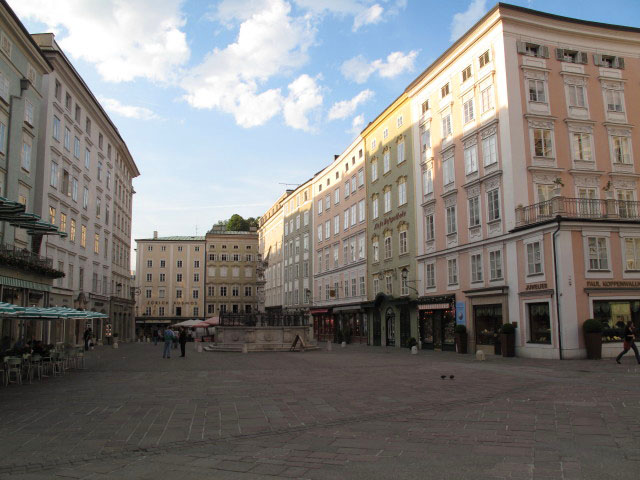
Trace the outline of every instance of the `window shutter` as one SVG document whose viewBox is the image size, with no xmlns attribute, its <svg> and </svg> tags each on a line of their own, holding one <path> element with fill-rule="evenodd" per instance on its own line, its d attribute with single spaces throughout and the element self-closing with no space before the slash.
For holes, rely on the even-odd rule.
<svg viewBox="0 0 640 480">
<path fill-rule="evenodd" d="M 564 60 L 564 49 L 556 48 L 556 56 L 557 60 L 562 61 Z"/>
<path fill-rule="evenodd" d="M 545 46 L 540 46 L 539 52 L 540 52 L 539 56 L 543 58 L 550 58 L 549 52 L 549 48 Z"/>
<path fill-rule="evenodd" d="M 588 54 L 585 52 L 579 52 L 579 59 L 580 63 L 584 64 L 588 64 Z"/>
<path fill-rule="evenodd" d="M 596 66 L 600 66 L 602 63 L 602 55 L 594 54 L 594 63 Z"/>
<path fill-rule="evenodd" d="M 517 48 L 517 52 L 520 54 L 526 54 L 526 46 L 525 42 L 519 41 L 517 41 L 516 44 Z"/>
<path fill-rule="evenodd" d="M 620 69 L 624 69 L 624 58 L 622 57 L 616 57 L 616 60 L 614 64 L 615 67 Z"/>
</svg>

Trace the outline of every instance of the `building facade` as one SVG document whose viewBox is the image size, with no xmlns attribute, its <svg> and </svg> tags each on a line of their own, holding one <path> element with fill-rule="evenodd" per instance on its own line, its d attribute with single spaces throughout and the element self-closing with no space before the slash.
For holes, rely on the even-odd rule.
<svg viewBox="0 0 640 480">
<path fill-rule="evenodd" d="M 139 291 L 137 297 L 136 336 L 150 336 L 154 329 L 160 329 L 172 324 L 191 319 L 205 320 L 205 236 L 179 236 L 159 237 L 155 231 L 152 239 L 136 239 L 137 248 L 136 269 L 136 286 Z"/>
<path fill-rule="evenodd" d="M 284 200 L 283 227 L 283 262 L 284 298 L 283 309 L 292 312 L 296 311 L 308 316 L 310 308 L 313 304 L 312 289 L 313 267 L 312 239 L 313 233 L 313 178 L 294 189 Z"/>
<path fill-rule="evenodd" d="M 43 90 L 37 160 L 39 166 L 34 211 L 59 229 L 66 236 L 48 236 L 43 247 L 58 270 L 65 272 L 66 276 L 55 280 L 50 298 L 50 305 L 90 310 L 108 314 L 109 320 L 94 320 L 92 326 L 97 337 L 101 339 L 108 323 L 112 323 L 111 330 L 125 340 L 133 338 L 133 302 L 130 288 L 114 290 L 114 282 L 123 286 L 123 282 L 114 278 L 114 264 L 119 260 L 112 252 L 115 242 L 116 217 L 114 207 L 114 199 L 118 186 L 115 165 L 121 157 L 127 157 L 130 186 L 131 179 L 139 173 L 117 129 L 92 93 L 56 43 L 52 33 L 32 36 L 54 69 L 43 78 Z M 65 342 L 80 343 L 86 322 L 68 319 L 65 326 Z M 121 294 L 128 306 L 126 313 L 112 311 L 111 297 Z M 129 275 L 130 240 L 126 244 L 126 258 L 119 259 Z M 129 222 L 121 227 L 130 235 L 131 222 L 129 207 Z"/>
<path fill-rule="evenodd" d="M 262 257 L 265 267 L 265 272 L 264 303 L 265 311 L 281 311 L 283 304 L 283 246 L 284 224 L 284 210 L 283 205 L 291 191 L 286 191 L 272 206 L 271 208 L 260 217 L 258 233 L 259 237 L 259 252 Z"/>
<path fill-rule="evenodd" d="M 581 324 L 590 317 L 605 323 L 604 356 L 621 350 L 622 325 L 629 320 L 640 323 L 640 231 L 638 227 L 639 136 L 635 128 L 640 112 L 632 107 L 640 101 L 640 88 L 635 80 L 640 72 L 640 29 L 580 21 L 499 3 L 406 89 L 413 106 L 415 153 L 422 155 L 415 169 L 423 180 L 416 193 L 416 206 L 422 217 L 417 237 L 420 302 L 420 338 L 424 347 L 442 348 L 455 322 L 466 324 L 472 349 L 495 352 L 495 334 L 506 321 L 516 326 L 516 355 L 550 358 L 577 358 L 586 356 Z"/>
<path fill-rule="evenodd" d="M 313 289 L 314 300 L 311 312 L 313 316 L 314 337 L 318 340 L 343 341 L 366 343 L 368 336 L 367 312 L 364 307 L 367 301 L 366 284 L 367 262 L 367 225 L 364 141 L 359 137 L 326 168 L 315 176 L 313 186 L 315 206 L 313 224 L 314 228 L 313 243 L 314 260 Z"/>
<path fill-rule="evenodd" d="M 410 101 L 404 92 L 361 133 L 365 143 L 366 191 L 368 208 L 367 229 L 369 250 L 367 254 L 368 298 L 371 303 L 369 333 L 372 345 L 407 346 L 411 338 L 417 338 L 418 333 L 415 303 L 416 295 L 415 240 L 416 234 L 414 182 L 414 156 Z"/>
<path fill-rule="evenodd" d="M 206 316 L 211 317 L 224 312 L 249 314 L 259 312 L 259 299 L 258 281 L 262 276 L 262 261 L 259 252 L 259 238 L 256 230 L 248 231 L 226 231 L 224 226 L 215 225 L 206 233 L 206 283 L 205 300 Z"/>
</svg>

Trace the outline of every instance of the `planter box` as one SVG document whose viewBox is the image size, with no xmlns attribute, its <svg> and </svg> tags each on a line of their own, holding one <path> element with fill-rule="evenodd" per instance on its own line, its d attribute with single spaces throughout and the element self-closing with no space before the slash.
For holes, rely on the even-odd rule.
<svg viewBox="0 0 640 480">
<path fill-rule="evenodd" d="M 587 359 L 592 359 L 594 360 L 602 358 L 602 333 L 598 332 L 594 333 L 584 333 L 586 352 L 587 350 Z"/>
<path fill-rule="evenodd" d="M 456 333 L 455 335 L 455 339 L 456 351 L 461 354 L 466 354 L 467 352 L 467 337 L 468 339 L 467 333 Z"/>
<path fill-rule="evenodd" d="M 501 348 L 503 357 L 515 357 L 515 334 L 501 334 Z"/>
</svg>

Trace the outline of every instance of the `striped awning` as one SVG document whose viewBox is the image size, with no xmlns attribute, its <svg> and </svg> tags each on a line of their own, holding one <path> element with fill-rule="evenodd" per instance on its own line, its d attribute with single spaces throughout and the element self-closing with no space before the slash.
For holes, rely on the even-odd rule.
<svg viewBox="0 0 640 480">
<path fill-rule="evenodd" d="M 0 285 L 8 286 L 11 287 L 28 289 L 33 290 L 51 292 L 51 286 L 49 285 L 16 278 L 4 276 L 0 275 Z"/>
</svg>

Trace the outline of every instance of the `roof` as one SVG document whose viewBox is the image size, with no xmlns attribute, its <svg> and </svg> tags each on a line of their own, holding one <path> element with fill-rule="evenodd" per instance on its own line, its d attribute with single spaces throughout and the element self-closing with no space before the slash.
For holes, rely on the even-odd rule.
<svg viewBox="0 0 640 480">
<path fill-rule="evenodd" d="M 168 236 L 166 237 L 162 237 L 142 239 L 136 239 L 135 242 L 162 241 L 204 241 L 206 237 L 202 236 Z"/>
<path fill-rule="evenodd" d="M 0 2 L 5 9 L 13 19 L 21 30 L 25 36 L 32 45 L 40 55 L 43 61 L 53 70 L 53 66 L 52 65 L 41 50 L 26 28 L 15 13 L 8 4 L 6 0 L 0 0 Z"/>
<path fill-rule="evenodd" d="M 225 231 L 211 230 L 207 232 L 208 237 L 210 235 L 257 235 L 257 230 L 255 231 Z"/>
</svg>

